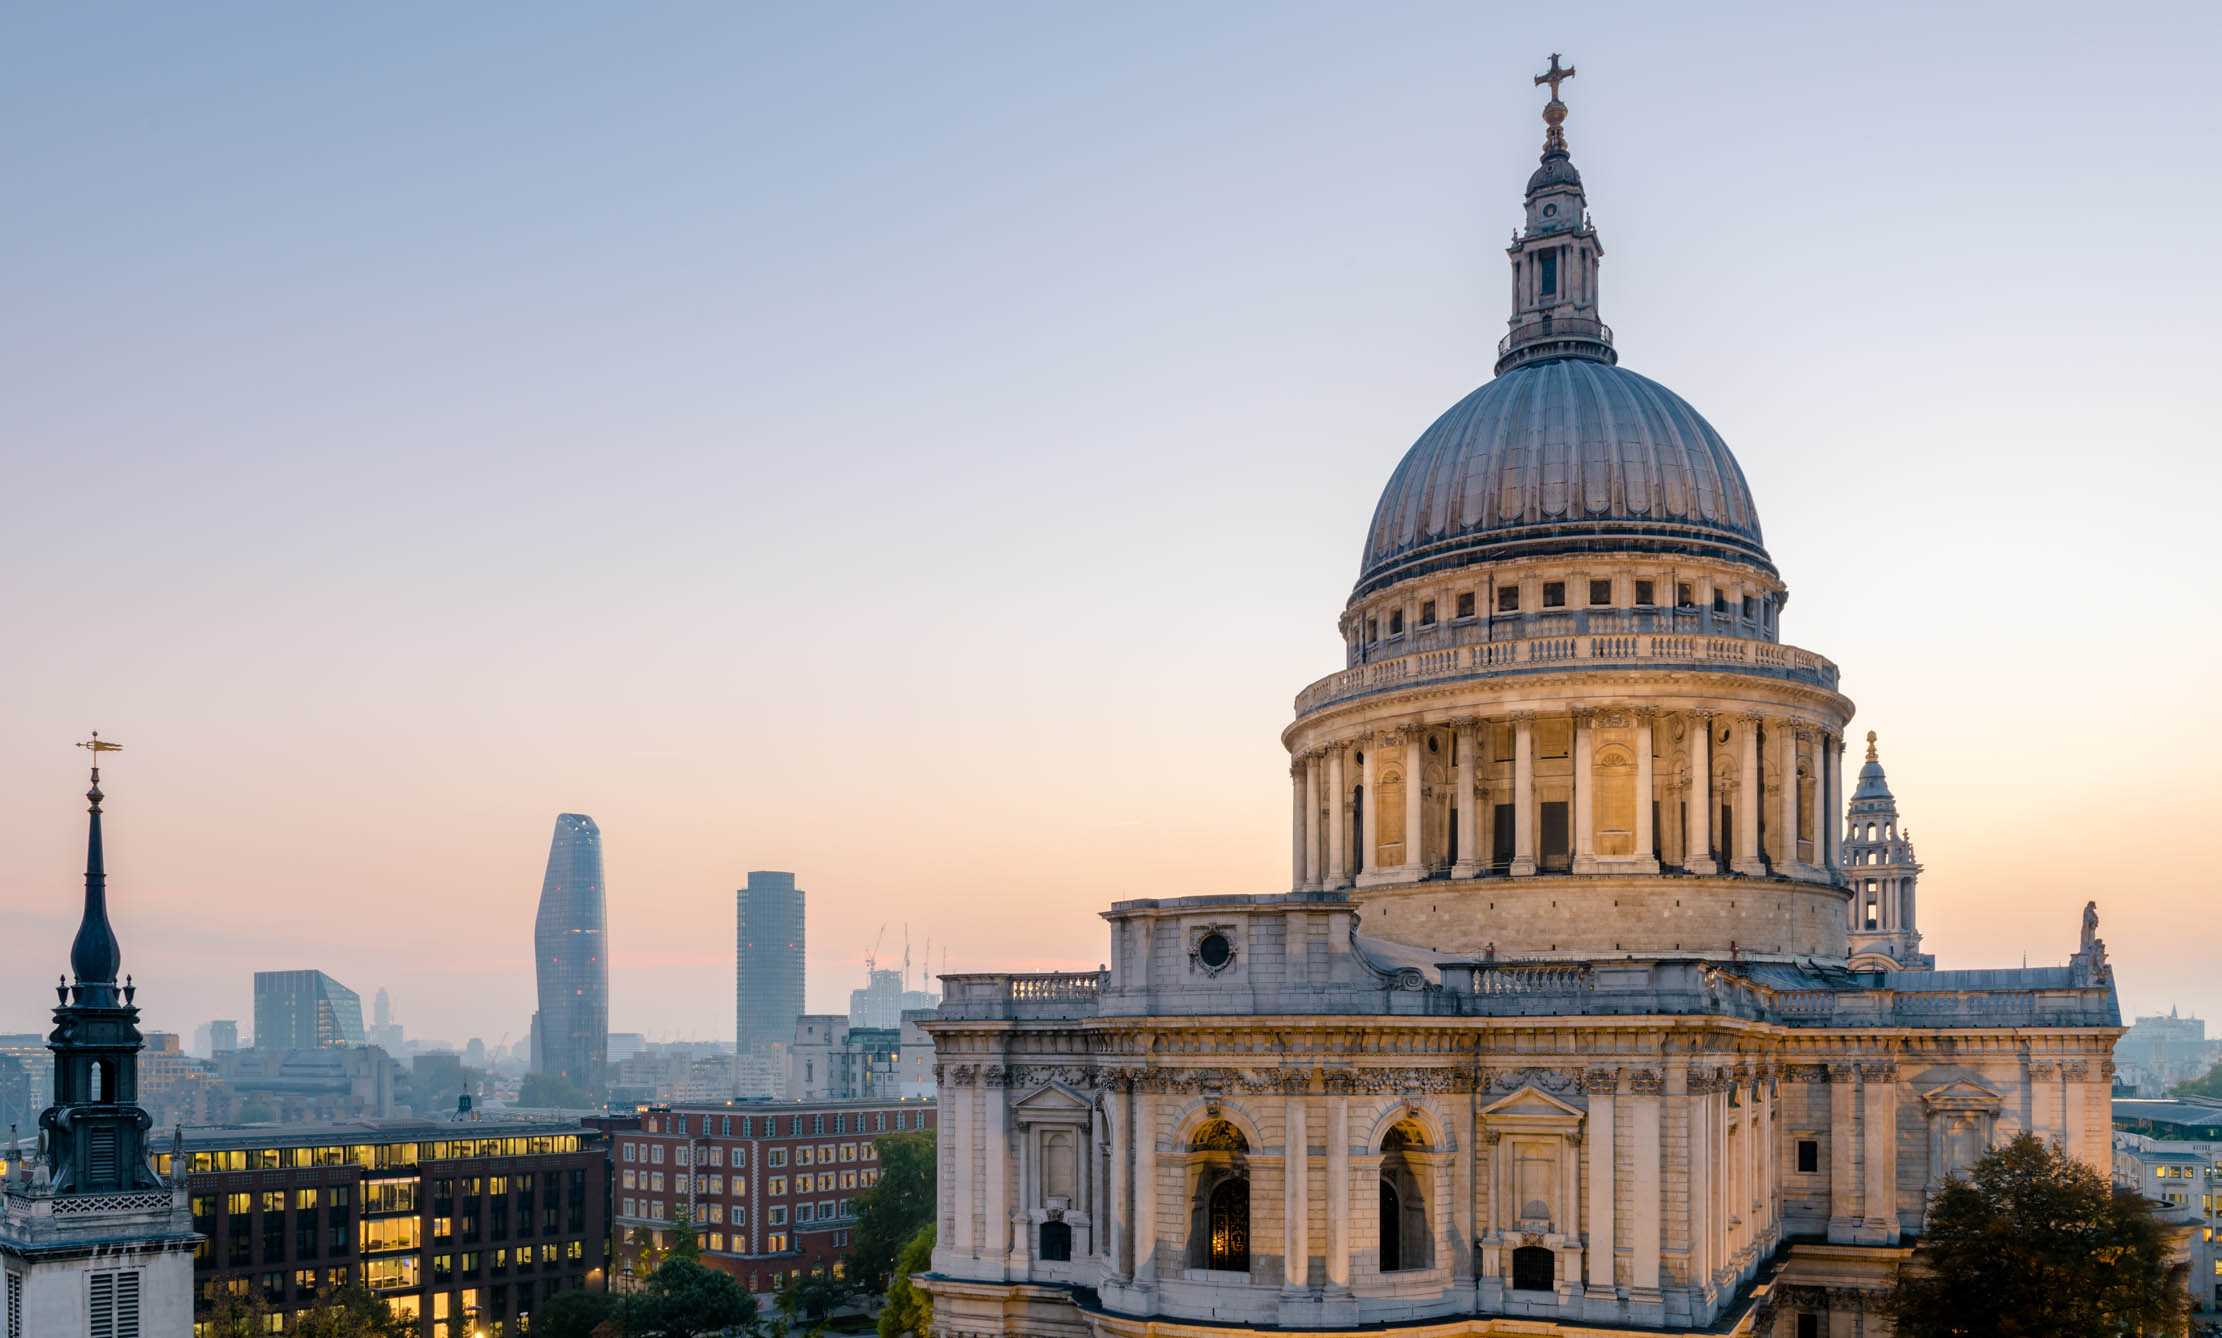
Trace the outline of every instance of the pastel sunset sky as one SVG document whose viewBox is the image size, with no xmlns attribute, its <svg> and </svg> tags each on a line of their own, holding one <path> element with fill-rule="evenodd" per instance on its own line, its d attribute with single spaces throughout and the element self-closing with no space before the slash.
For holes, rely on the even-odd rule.
<svg viewBox="0 0 2222 1338">
<path fill-rule="evenodd" d="M 1380 485 L 1429 421 L 1486 377 L 1505 314 L 1504 247 L 1543 133 L 1532 75 L 1564 51 L 1569 139 L 1606 246 L 1603 306 L 1626 364 L 1687 396 L 1737 451 L 1791 594 L 1783 638 L 1837 660 L 1925 861 L 1920 919 L 1941 967 L 2061 962 L 2095 898 L 2129 1012 L 2222 1010 L 2216 975 L 2217 497 L 2222 497 L 2215 6 L 1010 5 L 15 6 L 0 21 L 5 311 L 0 323 L 0 538 L 8 558 L 0 742 L 2 1031 L 40 1028 L 78 916 L 86 730 L 125 742 L 105 774 L 115 922 L 152 1028 L 248 1017 L 254 969 L 320 967 L 434 1038 L 521 1036 L 532 1012 L 531 921 L 555 813 L 593 814 L 607 843 L 613 1029 L 731 1039 L 734 891 L 750 868 L 793 869 L 810 893 L 810 1005 L 841 1010 L 883 921 L 959 971 L 1094 967 L 1112 899 L 1287 887 L 1289 789 L 1278 736 L 1300 687 L 1342 666 L 1335 627 Z"/>
</svg>

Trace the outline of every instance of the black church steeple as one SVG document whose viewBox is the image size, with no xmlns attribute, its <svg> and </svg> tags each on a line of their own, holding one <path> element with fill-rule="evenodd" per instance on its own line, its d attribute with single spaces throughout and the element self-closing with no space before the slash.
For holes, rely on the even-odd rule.
<svg viewBox="0 0 2222 1338">
<path fill-rule="evenodd" d="M 95 736 L 83 746 L 94 752 L 83 913 L 70 958 L 75 981 L 57 986 L 58 1002 L 48 1046 L 54 1057 L 54 1104 L 40 1115 L 56 1195 L 95 1194 L 159 1188 L 146 1145 L 151 1119 L 137 1103 L 136 1056 L 144 1046 L 128 977 L 119 990 L 120 949 L 107 914 L 98 755 L 121 747 Z"/>
</svg>

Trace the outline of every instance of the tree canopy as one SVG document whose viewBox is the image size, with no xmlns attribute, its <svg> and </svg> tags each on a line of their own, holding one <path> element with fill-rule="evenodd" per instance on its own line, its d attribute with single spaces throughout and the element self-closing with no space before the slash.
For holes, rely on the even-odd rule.
<svg viewBox="0 0 2222 1338">
<path fill-rule="evenodd" d="M 876 1288 L 884 1285 L 896 1267 L 898 1256 L 920 1231 L 934 1221 L 936 1206 L 936 1134 L 932 1131 L 908 1131 L 883 1135 L 875 1139 L 880 1175 L 857 1199 L 858 1216 L 846 1269 L 848 1277 L 861 1285 Z"/>
<path fill-rule="evenodd" d="M 1926 1233 L 1886 1303 L 1900 1338 L 2060 1338 L 2171 1333 L 2189 1298 L 2171 1277 L 2169 1232 L 2141 1196 L 2112 1187 L 2105 1177 L 2033 1135 L 2026 1133 L 1982 1156 L 1968 1178 L 1949 1177 L 1930 1211 Z"/>
<path fill-rule="evenodd" d="M 533 1073 L 524 1077 L 515 1106 L 529 1108 L 590 1109 L 603 1104 L 591 1094 L 557 1074 Z"/>
<path fill-rule="evenodd" d="M 895 1265 L 893 1279 L 888 1288 L 886 1302 L 878 1318 L 879 1338 L 901 1338 L 906 1334 L 927 1338 L 931 1331 L 932 1309 L 931 1295 L 911 1284 L 910 1275 L 929 1271 L 936 1233 L 935 1225 L 929 1221 L 904 1247 Z"/>
<path fill-rule="evenodd" d="M 2172 1095 L 2180 1097 L 2197 1097 L 2222 1098 L 2222 1063 L 2217 1063 L 2204 1077 L 2183 1081 L 2172 1088 Z"/>
</svg>

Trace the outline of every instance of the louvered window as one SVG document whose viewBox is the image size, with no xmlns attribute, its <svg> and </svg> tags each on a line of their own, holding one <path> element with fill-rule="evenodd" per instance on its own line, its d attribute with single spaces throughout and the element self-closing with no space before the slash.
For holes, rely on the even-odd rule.
<svg viewBox="0 0 2222 1338">
<path fill-rule="evenodd" d="M 22 1317 L 22 1277 L 19 1273 L 10 1272 L 5 1275 L 5 1338 L 23 1338 Z"/>
<path fill-rule="evenodd" d="M 88 1131 L 88 1182 L 90 1186 L 106 1187 L 114 1184 L 117 1178 L 117 1131 L 112 1128 L 95 1128 Z"/>
<path fill-rule="evenodd" d="M 138 1272 L 94 1273 L 89 1277 L 89 1338 L 141 1338 L 140 1315 L 140 1276 Z"/>
</svg>

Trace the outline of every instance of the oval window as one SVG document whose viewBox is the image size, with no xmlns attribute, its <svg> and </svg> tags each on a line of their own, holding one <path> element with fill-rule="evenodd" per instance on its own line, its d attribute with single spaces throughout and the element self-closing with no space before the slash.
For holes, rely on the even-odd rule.
<svg viewBox="0 0 2222 1338">
<path fill-rule="evenodd" d="M 1205 935 L 1198 944 L 1197 950 L 1199 959 L 1206 967 L 1214 970 L 1224 967 L 1232 959 L 1232 945 L 1224 934 L 1214 931 Z"/>
</svg>

